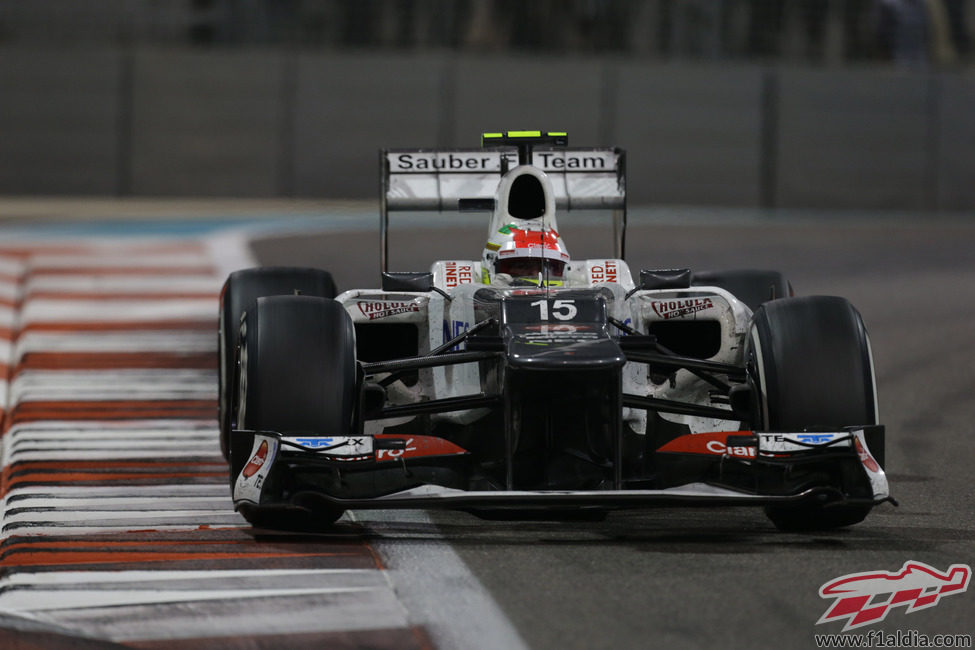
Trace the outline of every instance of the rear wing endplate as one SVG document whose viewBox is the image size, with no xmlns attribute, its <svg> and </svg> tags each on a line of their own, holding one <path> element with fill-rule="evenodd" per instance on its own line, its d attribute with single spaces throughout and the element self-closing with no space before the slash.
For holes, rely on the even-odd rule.
<svg viewBox="0 0 975 650">
<path fill-rule="evenodd" d="M 382 172 L 381 205 L 381 272 L 388 271 L 388 243 L 389 213 L 394 211 L 457 212 L 475 209 L 493 209 L 493 200 L 502 175 L 518 164 L 518 149 L 513 146 L 479 149 L 386 149 L 379 151 Z M 545 172 L 551 178 L 557 210 L 609 210 L 613 215 L 615 255 L 622 260 L 625 256 L 626 201 L 625 180 L 625 151 L 615 148 L 535 147 L 531 152 L 531 164 Z"/>
</svg>

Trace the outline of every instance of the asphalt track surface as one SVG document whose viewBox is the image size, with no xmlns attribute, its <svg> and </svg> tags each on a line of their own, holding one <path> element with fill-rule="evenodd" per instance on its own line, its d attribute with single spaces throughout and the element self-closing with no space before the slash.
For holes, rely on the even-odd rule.
<svg viewBox="0 0 975 650">
<path fill-rule="evenodd" d="M 116 647 L 103 642 L 56 636 L 83 629 L 99 639 L 144 639 L 136 647 L 359 647 L 478 648 L 815 647 L 813 634 L 840 632 L 840 624 L 815 625 L 831 603 L 817 595 L 821 584 L 848 573 L 898 570 L 911 559 L 943 571 L 953 564 L 975 564 L 975 491 L 971 486 L 975 344 L 972 340 L 975 283 L 975 220 L 856 216 L 815 220 L 797 214 L 774 219 L 739 211 L 633 212 L 627 255 L 632 267 L 777 268 L 787 273 L 799 294 L 844 294 L 859 308 L 871 333 L 879 383 L 881 419 L 888 426 L 887 467 L 899 508 L 884 504 L 859 526 L 827 534 L 778 533 L 756 509 L 667 509 L 611 514 L 605 522 L 485 522 L 463 513 L 356 512 L 329 534 L 297 538 L 251 531 L 228 509 L 219 467 L 187 487 L 201 504 L 173 504 L 192 525 L 163 518 L 145 523 L 150 532 L 117 529 L 110 535 L 73 528 L 52 528 L 54 537 L 4 543 L 0 625 L 26 631 L 23 637 L 0 635 L 12 647 Z M 149 545 L 180 546 L 189 554 L 153 564 L 166 589 L 222 590 L 222 601 L 97 608 L 98 621 L 83 607 L 64 629 L 25 617 L 7 618 L 4 603 L 31 612 L 28 599 L 52 597 L 43 578 L 48 575 L 65 597 L 111 596 L 120 589 L 115 569 L 142 570 L 116 553 L 106 575 L 76 562 L 76 576 L 48 562 L 30 544 L 61 544 L 75 554 L 77 544 L 134 545 L 144 560 Z M 376 218 L 371 209 L 344 207 L 321 218 L 267 221 L 245 218 L 255 257 L 262 264 L 307 264 L 331 269 L 341 288 L 375 287 L 378 279 Z M 434 228 L 424 219 L 394 232 L 392 269 L 424 270 L 433 259 L 476 257 L 483 243 L 483 221 L 465 217 L 466 227 Z M 883 623 L 858 630 L 917 631 L 927 634 L 973 634 L 971 589 L 914 614 L 893 607 Z M 325 596 L 273 598 L 274 590 L 328 587 L 314 582 L 314 573 L 330 566 L 354 574 L 383 599 L 337 613 Z M 48 484 L 33 511 L 4 513 L 13 532 L 56 517 L 64 502 L 86 498 Z M 175 436 L 200 436 L 203 462 L 214 464 L 212 422 L 205 418 L 174 425 L 155 420 L 145 444 L 157 445 Z M 605 228 L 560 224 L 574 257 L 603 256 L 610 242 Z M 326 620 L 332 611 L 338 630 L 358 625 L 376 630 L 295 635 L 303 611 Z M 254 613 L 226 611 L 236 588 L 268 593 Z M 173 644 L 173 625 L 209 626 L 208 638 Z M 174 229 L 166 224 L 142 227 L 145 233 L 195 232 L 184 220 Z M 212 387 L 182 386 L 212 401 Z M 191 557 L 201 547 L 225 558 Z M 34 314 L 46 299 L 38 283 Z M 37 583 L 18 590 L 17 576 Z M 287 575 L 300 575 L 303 584 L 287 584 Z M 114 234 L 119 227 L 109 224 L 95 231 Z M 128 505 L 125 518 L 145 507 Z M 49 363 L 52 357 L 40 355 L 32 363 Z M 213 300 L 210 273 L 205 292 Z"/>
<path fill-rule="evenodd" d="M 878 380 L 881 420 L 887 427 L 887 465 L 893 493 L 901 507 L 878 506 L 863 524 L 833 533 L 798 534 L 777 532 L 758 509 L 677 509 L 614 513 L 601 523 L 531 522 L 485 522 L 463 513 L 434 513 L 430 523 L 417 524 L 395 511 L 368 525 L 367 535 L 384 549 L 402 543 L 448 544 L 492 597 L 526 644 L 533 648 L 694 648 L 815 647 L 814 634 L 840 632 L 839 623 L 815 625 L 831 603 L 817 595 L 821 584 L 844 574 L 878 570 L 894 572 L 913 559 L 943 570 L 953 564 L 975 564 L 975 490 L 972 483 L 975 437 L 975 219 L 864 216 L 811 219 L 803 216 L 767 217 L 737 213 L 727 218 L 696 218 L 684 226 L 676 219 L 631 219 L 626 257 L 634 268 L 775 268 L 785 272 L 799 294 L 845 295 L 860 309 L 871 336 Z M 314 235 L 268 237 L 253 243 L 253 250 L 262 264 L 308 264 L 332 270 L 341 289 L 377 286 L 379 238 L 374 232 L 324 232 Z M 450 229 L 404 228 L 394 233 L 391 269 L 422 270 L 436 257 L 478 257 L 484 230 L 474 225 Z M 892 608 L 884 623 L 857 630 L 916 631 L 926 634 L 973 634 L 973 590 L 942 600 L 936 607 L 907 614 L 904 607 Z M 606 228 L 561 226 L 574 257 L 605 254 Z"/>
</svg>

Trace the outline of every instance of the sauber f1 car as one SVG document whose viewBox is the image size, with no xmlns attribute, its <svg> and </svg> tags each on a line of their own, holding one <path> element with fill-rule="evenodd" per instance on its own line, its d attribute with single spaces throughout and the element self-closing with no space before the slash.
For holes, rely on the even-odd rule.
<svg viewBox="0 0 975 650">
<path fill-rule="evenodd" d="M 694 273 L 685 269 L 649 269 L 633 274 L 624 259 L 626 215 L 625 152 L 610 148 L 569 148 L 564 132 L 485 133 L 479 150 L 398 149 L 381 151 L 381 288 L 338 293 L 327 271 L 301 268 L 255 268 L 232 273 L 222 291 L 220 318 L 220 427 L 235 507 L 254 525 L 287 527 L 334 522 L 346 509 L 451 508 L 491 517 L 600 515 L 611 509 L 682 505 L 759 505 L 782 530 L 830 528 L 858 523 L 874 505 L 891 500 L 884 470 L 884 428 L 879 424 L 871 344 L 859 313 L 843 297 L 796 297 L 780 272 L 754 270 Z M 428 272 L 388 271 L 388 224 L 392 212 L 479 211 L 492 215 L 481 260 L 437 260 Z M 555 216 L 574 209 L 612 214 L 615 252 L 609 259 L 572 260 L 562 239 Z"/>
</svg>

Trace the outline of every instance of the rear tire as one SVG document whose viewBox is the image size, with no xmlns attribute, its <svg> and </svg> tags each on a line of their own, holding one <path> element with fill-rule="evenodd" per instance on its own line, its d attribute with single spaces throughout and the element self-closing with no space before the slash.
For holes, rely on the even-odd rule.
<svg viewBox="0 0 975 650">
<path fill-rule="evenodd" d="M 275 295 L 292 295 L 298 292 L 303 295 L 335 298 L 336 288 L 331 275 L 326 271 L 309 268 L 285 267 L 263 267 L 240 270 L 232 273 L 224 284 L 220 300 L 219 331 L 218 417 L 221 451 L 229 461 L 228 439 L 231 428 L 232 399 L 235 388 L 234 379 L 237 340 L 242 314 L 254 309 L 257 298 Z"/>
<path fill-rule="evenodd" d="M 762 304 L 771 300 L 794 296 L 792 286 L 785 278 L 781 272 L 776 271 L 747 269 L 717 272 L 702 272 L 694 273 L 692 279 L 692 286 L 716 286 L 728 291 L 754 311 Z"/>
<path fill-rule="evenodd" d="M 801 431 L 805 429 L 830 429 L 878 423 L 874 372 L 868 336 L 859 313 L 847 300 L 838 297 L 810 296 L 768 302 L 758 307 L 753 318 L 746 349 L 747 364 L 756 386 L 758 418 L 761 429 L 769 431 Z M 775 525 L 782 530 L 809 530 L 834 528 L 854 524 L 864 519 L 872 506 L 803 504 L 798 506 L 769 506 L 765 512 Z"/>
<path fill-rule="evenodd" d="M 245 314 L 240 333 L 240 377 L 236 399 L 238 421 L 242 429 L 252 431 L 270 431 L 288 435 L 350 435 L 356 431 L 357 377 L 354 327 L 342 304 L 330 299 L 307 296 L 273 296 L 257 298 L 255 308 Z M 281 528 L 313 528 L 333 522 L 341 516 L 342 509 L 321 506 L 314 509 L 299 507 L 294 508 L 246 506 L 240 512 L 255 526 Z M 232 486 L 251 451 L 251 445 L 230 440 Z M 280 490 L 280 486 L 268 485 L 267 490 Z M 302 486 L 288 486 L 292 490 Z"/>
</svg>

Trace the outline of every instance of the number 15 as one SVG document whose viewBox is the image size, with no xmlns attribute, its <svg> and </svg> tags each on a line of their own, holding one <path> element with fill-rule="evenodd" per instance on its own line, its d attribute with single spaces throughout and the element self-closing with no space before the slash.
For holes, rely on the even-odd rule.
<svg viewBox="0 0 975 650">
<path fill-rule="evenodd" d="M 573 319 L 579 312 L 572 299 L 561 299 L 552 301 L 551 312 L 551 316 L 558 320 L 564 321 Z M 539 308 L 540 312 L 540 320 L 545 321 L 550 320 L 549 300 L 543 299 L 530 303 L 530 306 Z"/>
</svg>

